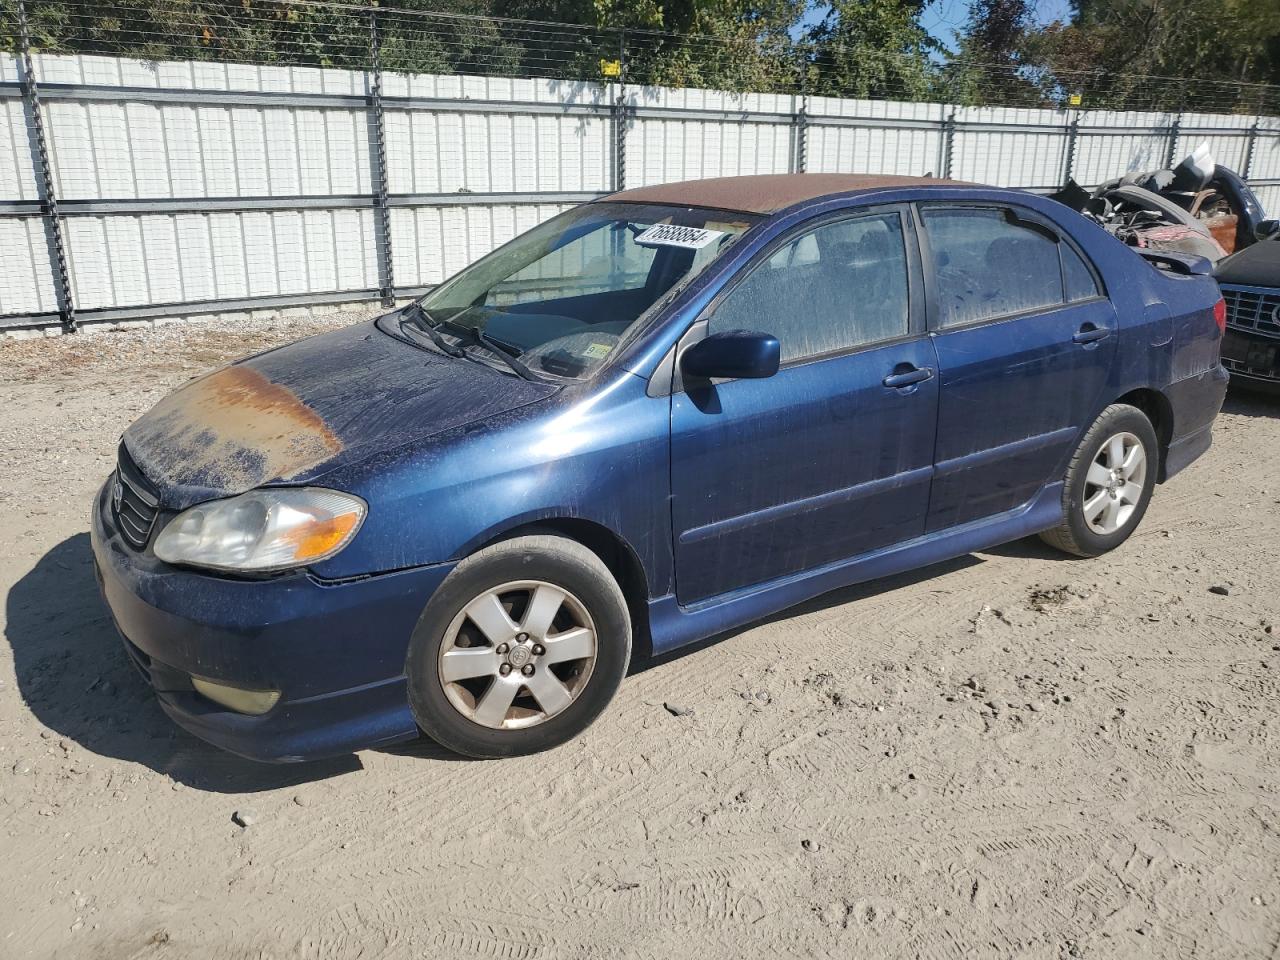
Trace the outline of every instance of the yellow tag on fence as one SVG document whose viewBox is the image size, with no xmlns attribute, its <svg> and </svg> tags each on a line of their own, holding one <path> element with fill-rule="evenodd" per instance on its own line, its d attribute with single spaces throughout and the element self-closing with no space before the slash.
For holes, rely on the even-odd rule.
<svg viewBox="0 0 1280 960">
<path fill-rule="evenodd" d="M 1070 106 L 1080 106 L 1082 102 L 1082 95 L 1078 93 L 1071 94 L 1068 101 Z"/>
<path fill-rule="evenodd" d="M 621 74 L 621 62 L 618 60 L 612 60 L 600 59 L 600 71 L 603 76 L 608 77 L 619 77 Z"/>
</svg>

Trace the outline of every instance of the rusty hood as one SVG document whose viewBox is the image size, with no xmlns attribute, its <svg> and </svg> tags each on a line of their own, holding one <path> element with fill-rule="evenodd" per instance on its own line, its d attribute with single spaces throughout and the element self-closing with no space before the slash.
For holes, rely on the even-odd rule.
<svg viewBox="0 0 1280 960">
<path fill-rule="evenodd" d="M 552 385 L 521 380 L 467 359 L 449 358 L 408 344 L 367 323 L 309 338 L 235 363 L 192 381 L 170 394 L 126 430 L 123 443 L 139 469 L 157 487 L 163 504 L 178 509 L 202 500 L 239 493 L 268 483 L 307 483 L 334 468 L 535 402 L 556 391 Z"/>
</svg>

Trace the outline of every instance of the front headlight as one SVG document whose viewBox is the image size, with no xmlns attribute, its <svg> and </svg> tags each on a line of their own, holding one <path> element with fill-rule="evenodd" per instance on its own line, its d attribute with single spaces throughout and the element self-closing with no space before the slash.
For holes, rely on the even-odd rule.
<svg viewBox="0 0 1280 960">
<path fill-rule="evenodd" d="M 264 488 L 227 499 L 200 504 L 181 513 L 168 524 L 156 539 L 154 552 L 161 561 L 229 571 L 248 572 L 276 571 L 302 566 L 330 558 L 346 546 L 354 536 L 368 511 L 365 502 L 356 496 L 319 488 Z"/>
</svg>

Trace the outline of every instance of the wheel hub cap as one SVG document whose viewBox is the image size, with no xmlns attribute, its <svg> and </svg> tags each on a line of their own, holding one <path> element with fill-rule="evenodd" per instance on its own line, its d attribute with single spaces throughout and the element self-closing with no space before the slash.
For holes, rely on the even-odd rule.
<svg viewBox="0 0 1280 960">
<path fill-rule="evenodd" d="M 1122 432 L 1111 437 L 1103 443 L 1087 471 L 1082 500 L 1084 518 L 1089 529 L 1098 534 L 1114 534 L 1131 522 L 1144 493 L 1147 464 L 1145 448 L 1140 439 L 1132 433 Z"/>
<path fill-rule="evenodd" d="M 471 600 L 452 621 L 442 642 L 438 662 L 438 679 L 450 704 L 468 720 L 493 729 L 516 729 L 540 724 L 568 708 L 587 686 L 597 657 L 597 639 L 594 624 L 584 604 L 566 589 L 544 581 L 514 581 L 489 590 Z"/>
</svg>

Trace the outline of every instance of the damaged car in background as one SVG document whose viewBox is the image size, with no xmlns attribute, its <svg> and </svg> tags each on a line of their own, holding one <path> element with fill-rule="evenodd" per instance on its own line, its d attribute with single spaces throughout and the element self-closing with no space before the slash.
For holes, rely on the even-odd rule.
<svg viewBox="0 0 1280 960">
<path fill-rule="evenodd" d="M 1222 345 L 1222 363 L 1231 373 L 1233 385 L 1280 394 L 1280 221 L 1268 220 L 1260 227 L 1258 242 L 1220 262 L 1215 271 L 1227 308 L 1226 329 Z"/>
<path fill-rule="evenodd" d="M 1202 256 L 1215 263 L 1274 231 L 1277 222 L 1265 220 L 1262 206 L 1249 186 L 1233 171 L 1215 162 L 1206 143 L 1201 145 L 1174 168 L 1130 173 L 1103 183 L 1091 193 L 1072 180 L 1052 198 L 1080 212 L 1130 246 L 1158 251 Z"/>
</svg>

